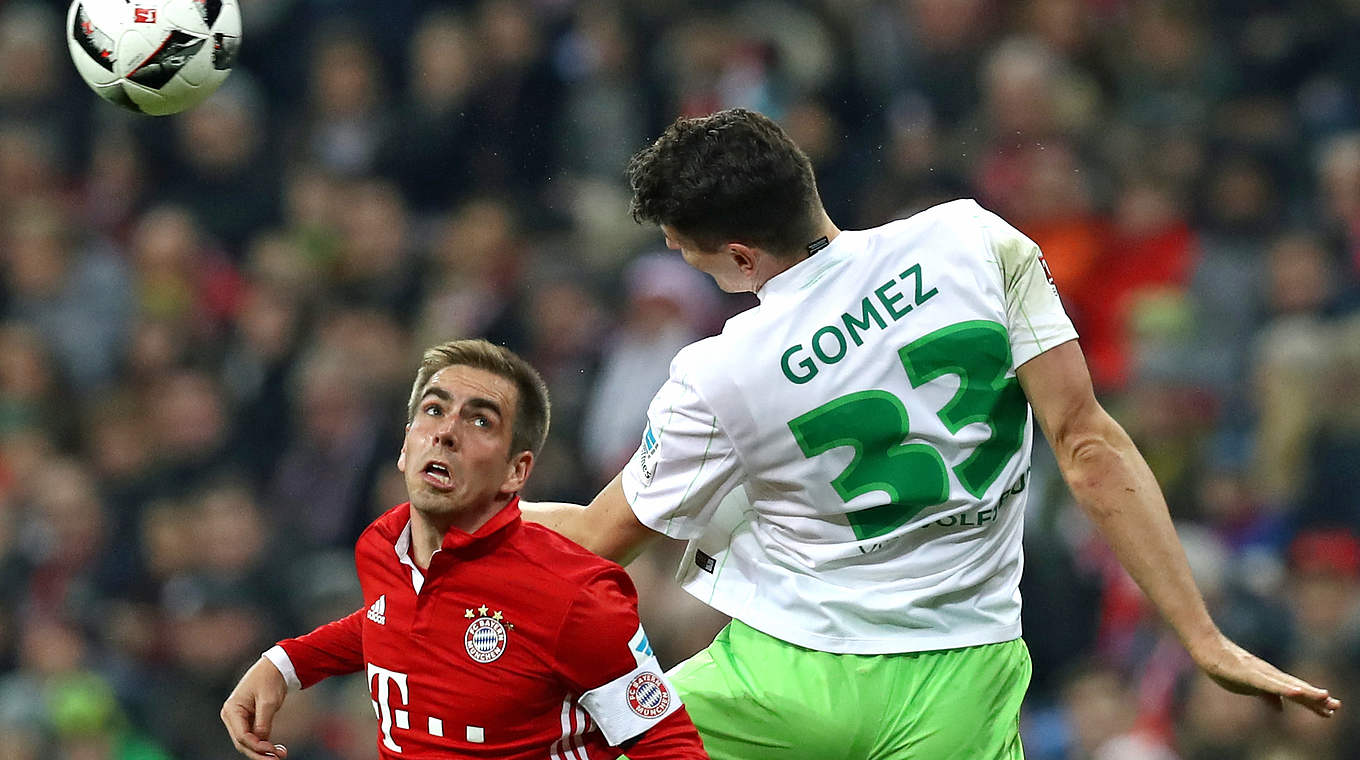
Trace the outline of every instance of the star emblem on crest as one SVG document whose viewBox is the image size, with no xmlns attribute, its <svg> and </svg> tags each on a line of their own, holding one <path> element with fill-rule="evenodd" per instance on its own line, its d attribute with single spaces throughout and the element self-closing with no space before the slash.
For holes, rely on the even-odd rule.
<svg viewBox="0 0 1360 760">
<path fill-rule="evenodd" d="M 470 619 L 475 618 L 476 616 L 473 609 L 467 608 L 465 611 L 465 618 Z"/>
<path fill-rule="evenodd" d="M 503 614 L 501 610 L 496 610 L 492 616 L 494 620 L 499 621 L 503 620 Z"/>
</svg>

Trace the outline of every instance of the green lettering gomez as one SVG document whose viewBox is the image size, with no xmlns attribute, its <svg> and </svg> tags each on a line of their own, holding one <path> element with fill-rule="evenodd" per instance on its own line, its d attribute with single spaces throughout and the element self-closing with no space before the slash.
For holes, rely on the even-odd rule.
<svg viewBox="0 0 1360 760">
<path fill-rule="evenodd" d="M 915 264 L 899 274 L 897 278 L 875 288 L 872 293 L 861 298 L 857 309 L 843 313 L 837 322 L 817 328 L 807 342 L 807 347 L 802 343 L 796 343 L 785 350 L 781 357 L 781 368 L 786 378 L 796 384 L 803 384 L 812 380 L 820 371 L 820 367 L 837 363 L 847 355 L 852 347 L 862 346 L 864 342 L 862 335 L 873 329 L 884 329 L 890 320 L 896 322 L 937 294 L 938 288 L 924 289 L 921 264 Z M 899 283 L 910 283 L 913 291 L 909 294 L 897 291 Z"/>
</svg>

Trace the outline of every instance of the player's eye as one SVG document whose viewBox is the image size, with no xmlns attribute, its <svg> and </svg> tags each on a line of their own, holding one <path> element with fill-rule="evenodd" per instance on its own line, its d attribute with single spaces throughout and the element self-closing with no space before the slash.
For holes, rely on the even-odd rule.
<svg viewBox="0 0 1360 760">
<path fill-rule="evenodd" d="M 432 402 L 426 404 L 422 409 L 423 413 L 429 416 L 442 416 L 442 409 L 439 404 Z"/>
<path fill-rule="evenodd" d="M 492 426 L 492 422 L 488 417 L 480 415 L 472 417 L 472 424 L 477 427 L 488 428 Z"/>
</svg>

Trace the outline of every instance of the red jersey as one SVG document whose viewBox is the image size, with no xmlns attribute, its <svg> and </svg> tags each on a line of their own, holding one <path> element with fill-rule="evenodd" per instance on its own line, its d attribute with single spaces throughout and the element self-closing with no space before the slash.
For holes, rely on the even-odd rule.
<svg viewBox="0 0 1360 760">
<path fill-rule="evenodd" d="M 383 759 L 499 758 L 506 760 L 611 760 L 626 750 L 630 758 L 707 759 L 694 726 L 658 665 L 639 622 L 635 589 L 623 569 L 545 528 L 521 521 L 517 499 L 472 535 L 452 528 L 423 574 L 410 559 L 410 504 L 395 507 L 374 521 L 358 539 L 355 554 L 365 607 L 299 638 L 285 640 L 267 654 L 294 687 L 306 687 L 330 675 L 365 671 L 379 724 L 378 749 Z"/>
</svg>

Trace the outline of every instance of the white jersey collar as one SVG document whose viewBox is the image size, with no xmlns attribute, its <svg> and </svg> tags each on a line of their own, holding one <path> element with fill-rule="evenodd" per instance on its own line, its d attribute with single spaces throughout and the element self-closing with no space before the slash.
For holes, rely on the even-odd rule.
<svg viewBox="0 0 1360 760">
<path fill-rule="evenodd" d="M 785 295 L 795 293 L 810 285 L 821 278 L 825 271 L 838 262 L 845 246 L 841 244 L 842 238 L 853 232 L 842 229 L 828 245 L 771 278 L 755 293 L 762 305 L 772 298 L 777 299 Z"/>
</svg>

